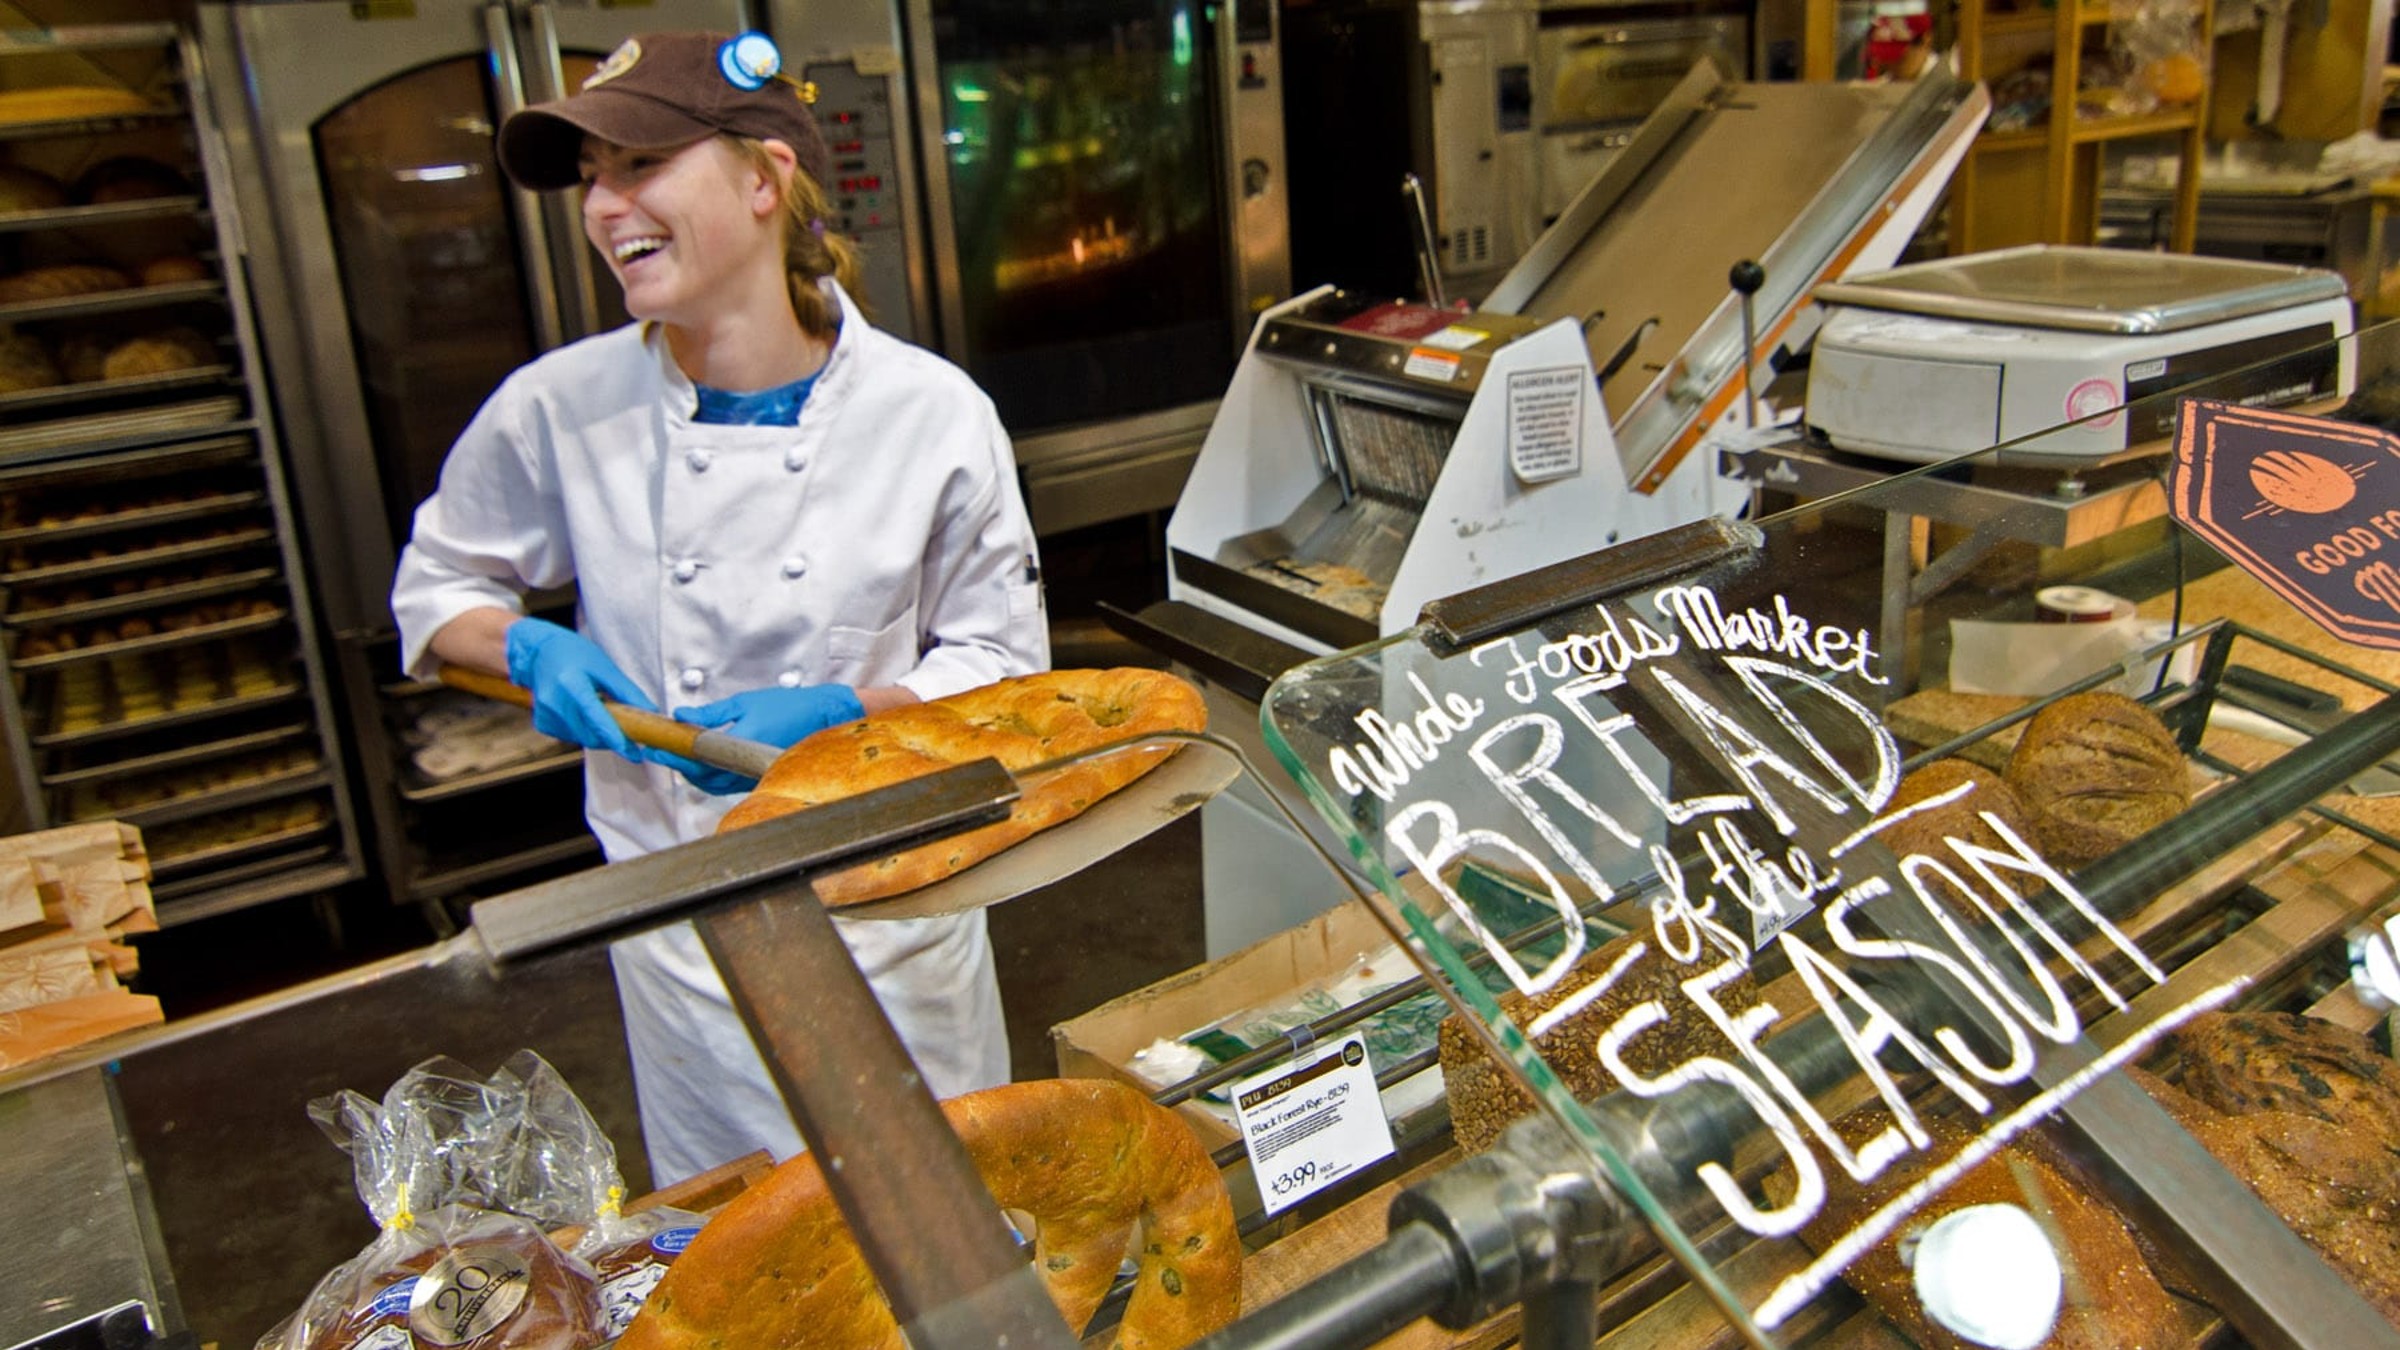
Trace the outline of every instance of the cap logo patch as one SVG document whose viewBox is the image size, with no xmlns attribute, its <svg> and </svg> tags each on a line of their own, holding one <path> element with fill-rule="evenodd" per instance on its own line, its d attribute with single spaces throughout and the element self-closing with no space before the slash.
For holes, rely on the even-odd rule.
<svg viewBox="0 0 2400 1350">
<path fill-rule="evenodd" d="M 729 83 L 742 90 L 753 91 L 761 89 L 780 72 L 781 60 L 779 51 L 771 39 L 762 33 L 747 32 L 724 42 L 718 50 L 718 63 L 721 72 Z"/>
<path fill-rule="evenodd" d="M 631 70 L 640 60 L 643 54 L 639 39 L 629 38 L 607 56 L 589 77 L 579 87 L 587 91 L 604 84 Z"/>
</svg>

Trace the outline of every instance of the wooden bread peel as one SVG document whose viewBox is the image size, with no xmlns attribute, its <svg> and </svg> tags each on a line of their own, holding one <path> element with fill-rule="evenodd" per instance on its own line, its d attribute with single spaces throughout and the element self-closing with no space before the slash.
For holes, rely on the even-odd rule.
<svg viewBox="0 0 2400 1350">
<path fill-rule="evenodd" d="M 677 721 L 671 717 L 603 699 L 603 705 L 630 740 L 647 748 L 661 750 L 735 773 L 756 782 L 781 752 L 776 747 Z M 445 664 L 437 670 L 441 683 L 474 694 L 530 710 L 533 706 L 533 694 L 503 678 L 468 668 Z"/>
<path fill-rule="evenodd" d="M 841 906 L 836 912 L 844 919 L 904 919 L 956 914 L 1000 903 L 1072 876 L 1144 838 L 1204 803 L 1232 782 L 1242 769 L 1236 755 L 1194 744 L 1077 815 L 946 879 L 888 898 Z M 782 752 L 773 747 L 604 700 L 607 709 L 634 743 L 676 754 L 758 780 Z M 447 664 L 437 674 L 446 685 L 530 709 L 532 694 L 502 678 Z"/>
</svg>

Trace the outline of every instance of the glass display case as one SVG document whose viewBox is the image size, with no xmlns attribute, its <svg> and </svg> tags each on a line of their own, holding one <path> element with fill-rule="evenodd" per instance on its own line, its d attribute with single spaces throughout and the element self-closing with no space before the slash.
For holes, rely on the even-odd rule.
<svg viewBox="0 0 2400 1350">
<path fill-rule="evenodd" d="M 1839 495 L 1803 501 L 1772 485 L 1755 520 L 1699 522 L 1430 604 L 1410 631 L 1292 668 L 1266 693 L 1262 729 L 1275 755 L 1350 850 L 1285 885 L 1342 904 L 1297 931 L 1107 1004 L 1056 1029 L 1063 1072 L 1133 1082 L 1179 1113 L 1221 1173 L 1258 1298 L 1207 1344 L 1366 1344 L 1425 1319 L 1480 1343 L 1830 1346 L 1904 1335 L 1922 1344 L 2390 1345 L 2400 1300 L 2385 1220 L 2400 1093 L 2382 1028 L 2400 984 L 2388 922 L 2400 909 L 2400 656 L 2327 636 L 2311 607 L 2400 608 L 2390 567 L 2400 328 L 2343 338 L 2344 393 L 2297 410 L 2333 419 L 2322 443 L 2279 415 L 2220 405 L 2216 430 L 2042 468 L 1882 464 Z M 1093 766 L 1089 758 L 1008 776 L 982 764 L 486 902 L 453 944 L 253 1011 L 240 1026 L 302 1056 L 336 1009 L 495 1007 L 579 942 L 700 911 L 811 1138 L 839 1163 L 847 1208 L 917 1345 L 986 1344 L 1003 1305 L 1028 1341 L 1065 1342 L 1029 1306 L 994 1206 L 939 1157 L 949 1136 L 866 1006 L 840 1003 L 799 880 L 950 828 L 980 827 L 1019 790 Z M 1970 491 L 2055 499 L 2105 471 L 2152 477 L 2158 495 L 2113 535 L 1983 568 L 1925 603 L 1908 677 L 1884 635 L 1878 513 Z M 1244 1100 L 1333 1067 L 1371 1081 L 1394 1149 L 1295 1206 L 1277 1203 L 1295 1168 L 1252 1175 Z M 1105 970 L 1137 936 L 1099 903 L 1054 935 L 1062 959 Z M 1030 841 L 1065 879 L 1106 845 L 1099 810 Z M 2224 562 L 2245 547 L 2324 586 L 2301 597 Z M 1187 811 L 1223 777 L 1129 800 L 1137 811 Z M 2285 434 L 2244 464 L 2225 417 Z M 1211 737 L 1179 737 L 1170 768 L 1224 757 Z M 1125 1316 L 1137 1281 L 1120 1279 L 1098 1322 Z M 1100 753 L 1158 759 L 1171 742 L 1145 739 Z M 185 1033 L 178 1053 L 202 1057 L 219 1026 Z"/>
<path fill-rule="evenodd" d="M 2353 1108 L 2354 1084 L 2384 1102 L 2380 991 L 2349 977 L 2396 892 L 2362 887 L 2300 934 L 2284 906 L 2296 857 L 2381 860 L 2385 781 L 2360 776 L 2400 743 L 2389 658 L 2318 631 L 2176 523 L 2101 587 L 1995 586 L 1952 607 L 1961 622 L 2012 627 L 1996 660 L 1960 634 L 1911 688 L 1882 640 L 1881 592 L 1843 555 L 1826 501 L 1746 522 L 1707 522 L 1431 605 L 1414 631 L 1293 670 L 1268 693 L 1267 743 L 1351 849 L 1490 1054 L 1515 1067 L 1543 1114 L 1476 1159 L 1395 1211 L 1464 1233 L 1479 1206 L 1510 1212 L 1506 1184 L 1581 1172 L 1598 1179 L 1586 1213 L 1544 1229 L 1559 1249 L 1501 1243 L 1525 1264 L 1478 1287 L 1598 1289 L 1661 1251 L 1748 1344 L 1809 1343 L 1865 1303 L 1913 1337 L 1960 1344 L 2187 1343 L 2224 1324 L 2255 1342 L 2388 1342 L 2392 1276 L 2336 1232 L 2373 1204 L 2350 1163 L 2390 1137 L 2384 1107 Z M 2380 607 L 2369 558 L 2311 551 L 2373 513 L 2394 451 L 2354 425 L 2330 448 L 2287 440 L 2294 471 L 2328 476 L 2324 497 L 2293 498 L 2268 466 L 2214 462 L 2197 434 L 2131 452 L 2153 475 L 2221 473 L 2258 549 L 2314 572 L 2352 567 L 2366 608 Z M 2393 333 L 2357 335 L 2358 393 L 2314 409 L 2368 427 L 2387 419 Z M 1969 458 L 1875 478 L 1845 508 L 1980 475 Z M 2119 635 L 2101 649 L 2046 609 L 2095 596 Z M 1461 1103 L 1454 1078 L 1449 1108 L 1462 1136 L 1483 1103 Z M 2098 465 L 2050 469 L 2054 486 Z"/>
</svg>

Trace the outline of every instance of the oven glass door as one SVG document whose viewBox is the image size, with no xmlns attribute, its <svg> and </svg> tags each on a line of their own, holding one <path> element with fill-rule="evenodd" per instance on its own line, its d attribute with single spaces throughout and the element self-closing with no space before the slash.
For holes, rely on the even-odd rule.
<svg viewBox="0 0 2400 1350">
<path fill-rule="evenodd" d="M 945 307 L 946 347 L 990 394 L 1016 434 L 1140 413 L 1218 397 L 1230 379 L 1237 346 L 1228 298 L 1226 210 L 1219 184 L 1219 101 L 1212 10 L 1191 0 L 1106 0 L 1074 4 L 1017 0 L 949 0 L 931 6 L 941 114 L 941 168 L 948 176 L 956 295 Z"/>
<path fill-rule="evenodd" d="M 494 152 L 487 60 L 462 55 L 412 70 L 355 96 L 317 123 L 313 139 L 378 473 L 393 539 L 406 539 L 414 506 L 431 492 L 452 442 L 503 377 L 538 353 L 517 235 Z"/>
</svg>

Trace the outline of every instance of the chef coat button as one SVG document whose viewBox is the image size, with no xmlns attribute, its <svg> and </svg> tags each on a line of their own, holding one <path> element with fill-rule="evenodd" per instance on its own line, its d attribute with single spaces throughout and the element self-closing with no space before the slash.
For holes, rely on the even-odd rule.
<svg viewBox="0 0 2400 1350">
<path fill-rule="evenodd" d="M 676 562 L 673 568 L 673 576 L 677 582 L 687 583 L 695 579 L 700 569 L 698 564 L 692 560 L 687 559 Z"/>
<path fill-rule="evenodd" d="M 803 453 L 797 450 L 788 451 L 784 460 L 787 470 L 794 472 L 801 472 L 805 467 L 807 462 L 806 457 Z"/>
<path fill-rule="evenodd" d="M 687 463 L 692 472 L 699 473 L 707 471 L 713 460 L 713 456 L 708 450 L 694 449 L 687 452 Z"/>
<path fill-rule="evenodd" d="M 807 570 L 807 561 L 804 556 L 796 555 L 785 560 L 781 568 L 782 574 L 788 579 L 797 579 L 803 576 Z"/>
<path fill-rule="evenodd" d="M 695 667 L 688 667 L 680 672 L 680 684 L 686 691 L 697 691 L 705 683 L 706 675 L 702 669 Z"/>
<path fill-rule="evenodd" d="M 802 677 L 799 671 L 793 670 L 785 670 L 777 675 L 777 681 L 780 686 L 786 688 L 797 688 L 802 682 Z"/>
</svg>

